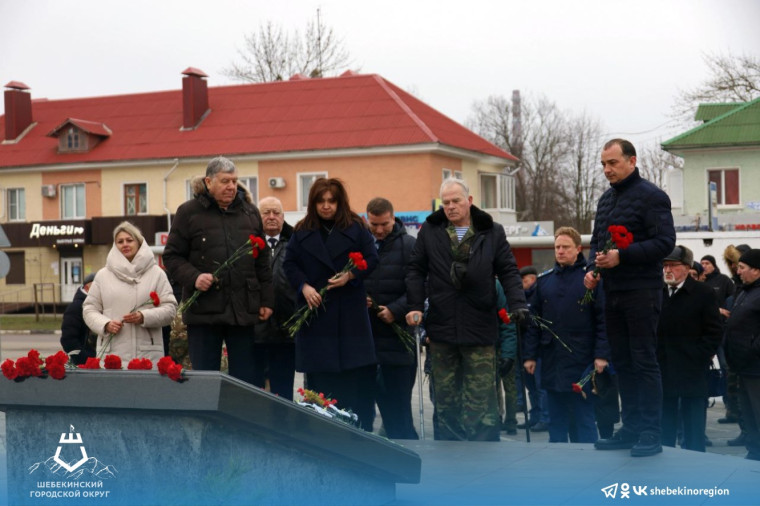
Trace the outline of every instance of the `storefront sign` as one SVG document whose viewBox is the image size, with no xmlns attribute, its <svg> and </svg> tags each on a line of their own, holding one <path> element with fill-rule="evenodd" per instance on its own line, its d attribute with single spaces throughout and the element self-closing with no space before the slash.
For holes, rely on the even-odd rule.
<svg viewBox="0 0 760 506">
<path fill-rule="evenodd" d="M 32 223 L 31 230 L 29 236 L 30 239 L 39 238 L 43 236 L 54 236 L 58 237 L 63 236 L 81 236 L 83 241 L 85 229 L 83 226 L 71 225 L 46 225 L 38 223 Z"/>
</svg>

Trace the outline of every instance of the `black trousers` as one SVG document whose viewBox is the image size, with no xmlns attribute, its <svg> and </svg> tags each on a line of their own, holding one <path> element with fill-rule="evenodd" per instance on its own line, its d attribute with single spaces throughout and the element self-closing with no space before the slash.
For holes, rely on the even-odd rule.
<svg viewBox="0 0 760 506">
<path fill-rule="evenodd" d="M 254 330 L 253 326 L 212 325 L 203 324 L 199 325 L 188 325 L 187 332 L 190 359 L 194 370 L 220 370 L 223 344 L 226 344 L 228 354 L 229 374 L 234 377 L 252 384 L 254 380 L 253 369 L 253 358 Z"/>
<path fill-rule="evenodd" d="M 739 401 L 744 423 L 744 430 L 746 434 L 746 440 L 745 445 L 748 451 L 747 459 L 760 460 L 760 376 L 750 376 L 739 374 Z"/>
<path fill-rule="evenodd" d="M 413 389 L 415 382 L 417 369 L 415 365 L 400 366 L 390 365 L 379 365 L 377 373 L 377 388 L 376 401 L 380 412 L 387 437 L 391 439 L 419 439 L 413 423 L 411 403 Z"/>
<path fill-rule="evenodd" d="M 673 397 L 669 396 L 663 398 L 662 428 L 662 444 L 671 447 L 675 447 L 679 418 L 683 423 L 683 441 L 680 448 L 695 451 L 705 452 L 706 401 L 704 397 Z"/>
<path fill-rule="evenodd" d="M 375 407 L 375 388 L 376 364 L 338 372 L 315 372 L 306 374 L 308 389 L 323 394 L 327 397 L 337 400 L 337 407 L 346 410 L 350 410 L 358 416 L 360 427 L 368 432 L 372 432 Z"/>
<path fill-rule="evenodd" d="M 605 315 L 608 339 L 611 347 L 611 357 L 618 374 L 623 429 L 637 437 L 644 431 L 659 438 L 661 434 L 662 400 L 662 385 L 660 369 L 656 356 L 657 330 L 663 291 L 659 288 L 610 292 L 606 293 Z"/>
<path fill-rule="evenodd" d="M 268 377 L 271 393 L 292 401 L 295 371 L 295 345 L 291 343 L 254 343 L 253 352 L 253 358 L 254 378 L 252 384 L 260 388 L 264 388 Z"/>
</svg>

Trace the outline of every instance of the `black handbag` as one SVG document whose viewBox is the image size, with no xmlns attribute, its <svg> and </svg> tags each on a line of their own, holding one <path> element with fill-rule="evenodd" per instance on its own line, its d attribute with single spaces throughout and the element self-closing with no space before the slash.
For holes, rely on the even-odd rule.
<svg viewBox="0 0 760 506">
<path fill-rule="evenodd" d="M 708 371 L 707 385 L 708 389 L 708 397 L 723 397 L 726 393 L 727 385 L 726 374 L 725 370 L 718 368 L 711 364 L 710 368 Z"/>
</svg>

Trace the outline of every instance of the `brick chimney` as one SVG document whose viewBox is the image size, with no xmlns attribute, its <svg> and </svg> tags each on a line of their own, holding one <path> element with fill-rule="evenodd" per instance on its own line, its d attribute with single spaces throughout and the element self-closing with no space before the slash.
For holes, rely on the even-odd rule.
<svg viewBox="0 0 760 506">
<path fill-rule="evenodd" d="M 15 141 L 32 123 L 32 118 L 31 95 L 27 90 L 31 89 L 26 84 L 16 81 L 11 81 L 5 85 L 4 99 L 5 109 L 5 141 Z"/>
<path fill-rule="evenodd" d="M 206 78 L 209 77 L 202 71 L 193 67 L 189 67 L 182 72 L 183 76 L 183 123 L 182 130 L 192 130 L 197 128 L 209 110 L 208 101 L 208 90 Z"/>
</svg>

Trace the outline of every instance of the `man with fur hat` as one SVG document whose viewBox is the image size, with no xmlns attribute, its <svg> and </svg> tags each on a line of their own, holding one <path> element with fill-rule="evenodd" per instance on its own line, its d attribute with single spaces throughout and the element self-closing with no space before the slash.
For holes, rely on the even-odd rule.
<svg viewBox="0 0 760 506">
<path fill-rule="evenodd" d="M 760 249 L 750 249 L 739 257 L 737 272 L 743 283 L 742 289 L 734 302 L 726 327 L 725 336 L 726 357 L 730 367 L 738 374 L 740 383 L 739 394 L 739 402 L 742 414 L 745 437 L 745 445 L 748 451 L 747 459 L 760 460 L 760 338 L 757 333 L 760 328 Z"/>
<path fill-rule="evenodd" d="M 657 329 L 657 356 L 662 376 L 663 390 L 662 440 L 664 445 L 674 447 L 679 419 L 683 422 L 683 436 L 682 449 L 705 452 L 705 432 L 707 385 L 707 377 L 709 366 L 721 340 L 722 326 L 716 295 L 713 289 L 691 278 L 688 273 L 693 263 L 693 253 L 688 247 L 678 245 L 663 261 L 664 284 L 663 303 Z"/>
<path fill-rule="evenodd" d="M 193 370 L 220 370 L 223 342 L 227 346 L 230 375 L 250 383 L 254 381 L 253 368 L 254 324 L 270 318 L 274 304 L 270 248 L 263 249 L 257 257 L 247 255 L 217 277 L 211 273 L 236 250 L 248 241 L 250 235 L 263 237 L 262 218 L 247 189 L 239 185 L 236 167 L 231 160 L 220 156 L 209 161 L 204 179 L 194 181 L 194 198 L 181 205 L 178 209 L 168 237 L 163 260 L 171 278 L 182 286 L 183 299 L 189 298 L 196 289 L 204 293 L 182 315 L 187 328 L 189 352 Z"/>
</svg>

